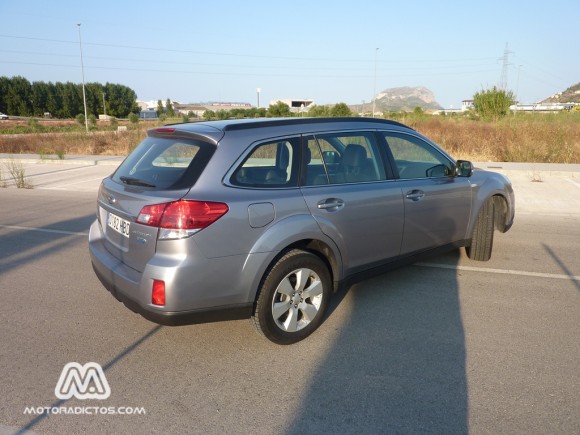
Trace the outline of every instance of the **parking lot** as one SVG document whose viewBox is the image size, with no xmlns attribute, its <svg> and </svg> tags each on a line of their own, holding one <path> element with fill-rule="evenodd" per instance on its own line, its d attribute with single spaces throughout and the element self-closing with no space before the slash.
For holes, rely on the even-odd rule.
<svg viewBox="0 0 580 435">
<path fill-rule="evenodd" d="M 509 174 L 516 192 L 516 223 L 510 232 L 496 235 L 491 262 L 470 262 L 462 251 L 451 252 L 360 283 L 334 297 L 328 317 L 319 330 L 304 342 L 284 347 L 274 345 L 257 335 L 247 320 L 177 327 L 160 327 L 127 310 L 104 289 L 92 272 L 87 247 L 88 228 L 95 216 L 95 194 L 100 180 L 114 169 L 116 160 L 109 157 L 100 162 L 79 157 L 75 163 L 22 161 L 34 189 L 0 189 L 0 283 L 3 313 L 0 319 L 0 374 L 3 395 L 0 404 L 0 432 L 71 433 L 325 433 L 580 433 L 580 260 L 580 172 L 573 166 L 480 165 Z M 57 399 L 54 389 L 65 364 L 75 361 L 83 364 L 92 360 L 102 366 L 112 394 L 105 400 Z M 91 406 L 114 412 L 86 412 Z"/>
</svg>

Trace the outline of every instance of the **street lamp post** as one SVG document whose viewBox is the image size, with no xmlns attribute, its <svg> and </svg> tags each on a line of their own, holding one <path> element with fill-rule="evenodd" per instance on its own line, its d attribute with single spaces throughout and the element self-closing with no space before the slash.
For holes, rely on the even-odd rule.
<svg viewBox="0 0 580 435">
<path fill-rule="evenodd" d="M 377 66 L 377 55 L 379 48 L 375 49 L 374 69 L 374 87 L 373 91 L 372 110 L 372 116 L 374 119 L 375 115 L 375 110 L 376 90 L 376 86 Z"/>
<path fill-rule="evenodd" d="M 80 29 L 81 23 L 77 23 L 78 28 L 79 40 L 80 55 L 81 63 L 82 83 L 83 97 L 84 110 L 85 122 L 86 132 L 88 133 L 89 130 L 88 125 L 87 107 L 86 100 L 85 82 L 84 73 L 84 69 L 82 49 L 81 31 Z"/>
</svg>

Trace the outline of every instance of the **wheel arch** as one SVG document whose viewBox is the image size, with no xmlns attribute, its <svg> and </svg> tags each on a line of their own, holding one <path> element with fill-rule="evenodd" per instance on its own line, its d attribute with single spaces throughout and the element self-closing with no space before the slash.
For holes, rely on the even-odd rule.
<svg viewBox="0 0 580 435">
<path fill-rule="evenodd" d="M 507 199 L 501 194 L 496 194 L 492 196 L 494 208 L 494 223 L 495 229 L 503 233 L 505 233 L 509 229 L 509 225 L 508 208 Z"/>
<path fill-rule="evenodd" d="M 339 249 L 332 239 L 322 233 L 315 220 L 310 216 L 303 215 L 290 217 L 279 222 L 264 232 L 244 262 L 244 272 L 240 275 L 245 278 L 241 288 L 247 289 L 246 301 L 255 303 L 258 291 L 266 274 L 277 261 L 289 251 L 293 249 L 300 249 L 313 254 L 320 258 L 327 265 L 333 284 L 333 290 L 337 290 L 343 274 L 342 259 Z"/>
</svg>

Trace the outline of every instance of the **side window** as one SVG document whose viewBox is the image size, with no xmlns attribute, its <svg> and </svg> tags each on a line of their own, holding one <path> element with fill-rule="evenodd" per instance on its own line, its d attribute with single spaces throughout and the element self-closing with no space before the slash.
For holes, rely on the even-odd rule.
<svg viewBox="0 0 580 435">
<path fill-rule="evenodd" d="M 426 178 L 446 177 L 454 174 L 453 163 L 447 159 L 444 155 L 431 145 L 421 139 L 411 135 L 390 132 L 384 133 L 384 135 L 394 159 L 401 179 Z"/>
<path fill-rule="evenodd" d="M 373 132 L 355 132 L 351 133 L 340 133 L 315 135 L 305 139 L 311 157 L 306 166 L 306 178 L 305 185 L 338 184 L 345 183 L 379 181 L 386 179 L 384 165 Z"/>
<path fill-rule="evenodd" d="M 298 173 L 297 151 L 300 142 L 300 138 L 294 138 L 264 143 L 256 146 L 240 166 L 234 173 L 230 181 L 234 184 L 241 186 L 264 187 L 292 187 L 297 185 Z"/>
</svg>

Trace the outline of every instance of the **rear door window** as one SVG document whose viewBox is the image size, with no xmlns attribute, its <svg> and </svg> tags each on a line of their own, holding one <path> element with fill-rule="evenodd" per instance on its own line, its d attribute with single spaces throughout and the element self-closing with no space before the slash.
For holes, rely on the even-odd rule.
<svg viewBox="0 0 580 435">
<path fill-rule="evenodd" d="M 297 186 L 297 182 L 299 169 L 298 155 L 299 149 L 300 137 L 265 142 L 255 147 L 244 160 L 242 164 L 238 167 L 231 178 L 232 184 L 241 186 L 269 188 L 278 187 L 293 187 Z"/>
<path fill-rule="evenodd" d="M 176 140 L 152 137 L 147 137 L 121 165 L 114 174 L 112 178 L 116 183 L 132 186 L 136 186 L 153 190 L 174 190 L 192 187 L 195 182 L 205 167 L 214 150 L 214 145 L 199 141 L 189 141 L 181 139 Z"/>
</svg>

